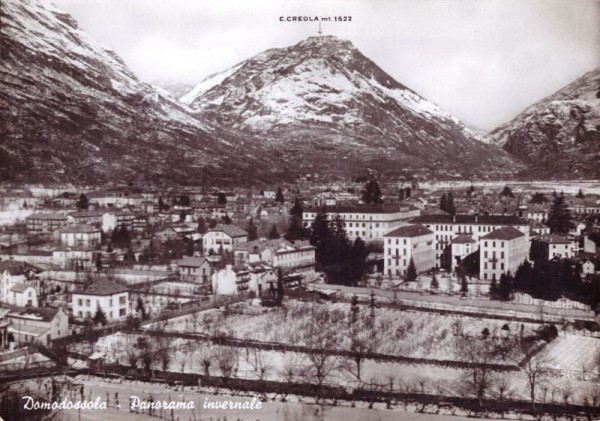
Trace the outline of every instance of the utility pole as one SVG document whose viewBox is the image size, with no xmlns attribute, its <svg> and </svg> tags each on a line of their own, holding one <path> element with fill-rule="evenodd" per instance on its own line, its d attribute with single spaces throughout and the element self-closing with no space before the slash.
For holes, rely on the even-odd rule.
<svg viewBox="0 0 600 421">
<path fill-rule="evenodd" d="M 321 20 L 320 22 L 319 20 L 319 26 L 318 35 L 321 36 L 322 34 Z"/>
</svg>

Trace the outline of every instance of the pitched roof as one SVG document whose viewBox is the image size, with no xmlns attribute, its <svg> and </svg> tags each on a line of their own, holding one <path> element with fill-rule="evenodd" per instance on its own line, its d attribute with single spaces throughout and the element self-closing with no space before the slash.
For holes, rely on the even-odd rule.
<svg viewBox="0 0 600 421">
<path fill-rule="evenodd" d="M 512 226 L 506 226 L 508 227 L 503 227 L 498 229 L 480 238 L 487 240 L 487 239 L 496 240 L 510 240 L 526 235 Z"/>
<path fill-rule="evenodd" d="M 248 236 L 248 233 L 243 229 L 231 224 L 220 224 L 215 227 L 209 230 L 210 231 L 219 231 L 223 232 L 229 236 L 233 238 L 234 237 L 239 237 Z"/>
<path fill-rule="evenodd" d="M 209 263 L 210 264 L 207 259 L 203 257 L 199 257 L 183 256 L 183 259 L 177 261 L 178 266 L 191 267 L 199 267 L 205 262 Z"/>
<path fill-rule="evenodd" d="M 64 233 L 94 233 L 98 232 L 98 234 L 101 230 L 100 229 L 90 225 L 71 225 L 73 226 L 68 226 L 61 228 L 61 232 Z"/>
<path fill-rule="evenodd" d="M 19 261 L 11 260 L 4 260 L 0 262 L 0 273 L 7 271 L 12 275 L 20 275 L 25 274 L 28 270 L 32 270 L 37 273 L 41 272 L 41 269 L 28 263 Z"/>
<path fill-rule="evenodd" d="M 465 234 L 461 234 L 452 240 L 453 245 L 454 244 L 463 244 L 476 243 L 476 241 L 469 235 Z"/>
<path fill-rule="evenodd" d="M 44 321 L 51 321 L 55 317 L 59 310 L 54 308 L 48 307 L 17 307 L 16 309 L 11 311 L 8 315 L 8 317 L 15 317 L 33 319 L 40 319 Z"/>
<path fill-rule="evenodd" d="M 31 287 L 23 283 L 16 283 L 18 284 L 14 284 L 10 290 L 12 292 L 23 293 L 26 289 Z"/>
<path fill-rule="evenodd" d="M 323 209 L 324 209 L 326 213 L 360 213 L 375 214 L 390 213 L 407 212 L 411 210 L 415 210 L 416 208 L 410 205 L 388 204 L 377 205 L 358 204 L 354 205 L 339 205 L 319 207 L 309 207 L 303 212 L 311 212 L 316 213 Z"/>
<path fill-rule="evenodd" d="M 400 227 L 385 235 L 385 237 L 416 237 L 431 234 L 433 234 L 433 232 L 425 226 L 416 224 L 418 225 L 408 225 Z"/>
<path fill-rule="evenodd" d="M 435 223 L 450 224 L 454 223 L 461 224 L 495 225 L 527 225 L 527 221 L 514 215 L 473 215 L 459 214 L 455 215 L 445 214 L 431 214 L 429 215 L 422 215 L 413 219 L 411 222 L 423 224 L 429 224 Z"/>
<path fill-rule="evenodd" d="M 92 295 L 101 296 L 112 295 L 125 292 L 129 290 L 125 287 L 105 279 L 101 279 L 95 281 L 88 285 L 77 288 L 72 294 Z"/>
<path fill-rule="evenodd" d="M 102 215 L 106 212 L 98 210 L 95 210 L 91 211 L 84 211 L 72 212 L 67 215 L 76 218 L 100 217 L 104 216 Z"/>
<path fill-rule="evenodd" d="M 547 234 L 545 235 L 539 236 L 534 239 L 537 241 L 539 241 L 550 244 L 570 244 L 571 242 L 566 238 L 562 236 L 555 234 Z"/>
<path fill-rule="evenodd" d="M 66 221 L 68 219 L 65 215 L 53 213 L 37 213 L 35 214 L 30 215 L 25 219 L 30 220 L 34 219 L 53 220 L 62 220 Z"/>
</svg>

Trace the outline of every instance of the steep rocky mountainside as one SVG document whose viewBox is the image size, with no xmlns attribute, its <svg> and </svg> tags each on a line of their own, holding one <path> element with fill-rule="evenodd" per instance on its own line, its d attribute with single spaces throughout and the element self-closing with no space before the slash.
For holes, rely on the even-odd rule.
<svg viewBox="0 0 600 421">
<path fill-rule="evenodd" d="M 269 168 L 261 154 L 238 140 L 240 136 L 205 124 L 192 117 L 186 107 L 168 95 L 161 94 L 153 87 L 140 81 L 114 52 L 96 42 L 79 29 L 76 21 L 66 13 L 38 0 L 7 0 L 1 2 L 0 104 L 0 125 L 2 132 L 0 147 L 0 180 L 103 182 L 107 181 L 150 180 L 154 182 L 199 182 L 200 177 L 234 180 L 252 178 L 265 179 Z"/>
<path fill-rule="evenodd" d="M 530 167 L 522 174 L 536 178 L 600 178 L 600 69 L 595 69 L 548 97 L 530 106 L 511 121 L 493 130 L 489 135 L 493 142 L 501 146 L 507 151 L 526 160 Z"/>
<path fill-rule="evenodd" d="M 265 149 L 271 149 L 276 158 L 299 167 L 300 173 L 314 170 L 332 174 L 348 172 L 355 168 L 370 168 L 393 174 L 418 172 L 425 176 L 438 175 L 514 173 L 519 165 L 497 146 L 485 144 L 480 137 L 448 113 L 395 80 L 365 56 L 348 41 L 329 36 L 309 38 L 291 47 L 268 50 L 222 72 L 206 78 L 179 100 L 196 110 L 198 119 L 256 134 Z"/>
</svg>

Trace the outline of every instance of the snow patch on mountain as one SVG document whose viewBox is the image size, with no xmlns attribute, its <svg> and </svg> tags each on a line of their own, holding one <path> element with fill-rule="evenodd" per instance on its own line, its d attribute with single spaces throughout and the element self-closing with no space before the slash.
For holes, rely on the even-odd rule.
<svg viewBox="0 0 600 421">
<path fill-rule="evenodd" d="M 217 73 L 209 76 L 204 79 L 198 84 L 189 92 L 179 98 L 181 102 L 189 106 L 194 100 L 213 87 L 223 82 L 227 78 L 236 72 L 243 64 L 240 64 L 233 67 L 222 72 Z"/>
</svg>

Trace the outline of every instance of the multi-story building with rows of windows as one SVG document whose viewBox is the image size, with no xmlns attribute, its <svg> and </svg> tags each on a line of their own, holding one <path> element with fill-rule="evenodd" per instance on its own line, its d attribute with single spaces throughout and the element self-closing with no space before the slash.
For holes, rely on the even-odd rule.
<svg viewBox="0 0 600 421">
<path fill-rule="evenodd" d="M 101 279 L 77 289 L 72 294 L 72 302 L 71 300 L 73 315 L 77 318 L 93 318 L 99 307 L 105 314 L 108 321 L 116 320 L 123 319 L 128 315 L 129 299 L 129 294 L 127 288 L 107 280 Z"/>
<path fill-rule="evenodd" d="M 303 213 L 303 223 L 306 228 L 310 228 L 318 212 L 323 208 L 330 220 L 339 214 L 344 223 L 349 239 L 353 241 L 358 237 L 369 243 L 378 243 L 383 244 L 384 236 L 395 229 L 403 225 L 408 225 L 408 220 L 416 217 L 420 215 L 420 210 L 411 206 L 395 205 L 387 205 L 367 205 L 327 206 L 320 208 L 308 208 Z"/>
<path fill-rule="evenodd" d="M 384 274 L 393 277 L 405 276 L 411 259 L 413 260 L 417 272 L 422 272 L 431 269 L 435 267 L 434 239 L 434 233 L 429 229 L 421 225 L 407 225 L 398 228 L 385 235 L 384 250 Z"/>
<path fill-rule="evenodd" d="M 480 278 L 486 280 L 499 279 L 501 275 L 509 273 L 514 275 L 518 267 L 528 258 L 530 246 L 528 236 L 514 227 L 509 226 L 498 229 L 484 236 L 480 240 Z"/>
<path fill-rule="evenodd" d="M 458 235 L 465 234 L 471 236 L 476 243 L 484 236 L 502 227 L 510 226 L 524 233 L 529 244 L 529 233 L 530 229 L 528 221 L 519 217 L 506 215 L 467 215 L 433 214 L 431 215 L 422 215 L 412 220 L 412 223 L 421 224 L 434 231 L 435 256 L 437 265 L 442 268 L 450 269 L 452 264 L 452 256 L 451 249 L 452 242 Z"/>
</svg>

